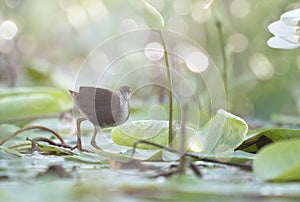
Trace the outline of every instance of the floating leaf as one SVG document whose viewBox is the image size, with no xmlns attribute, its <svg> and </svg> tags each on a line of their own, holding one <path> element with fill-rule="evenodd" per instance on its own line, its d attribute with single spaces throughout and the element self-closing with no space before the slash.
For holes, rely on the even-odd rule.
<svg viewBox="0 0 300 202">
<path fill-rule="evenodd" d="M 144 149 L 136 149 L 134 155 L 135 156 L 132 156 L 133 152 L 133 148 L 114 144 L 108 144 L 106 148 L 101 146 L 102 150 L 97 150 L 90 148 L 94 151 L 93 152 L 101 156 L 102 157 L 112 158 L 120 160 L 127 160 L 132 159 L 132 157 L 134 157 L 134 159 L 140 160 L 157 161 L 162 160 L 162 151 L 156 148 L 152 150 Z"/>
<path fill-rule="evenodd" d="M 300 180 L 300 155 L 299 157 L 300 151 L 300 139 L 296 139 L 298 140 L 293 140 L 283 141 L 269 145 L 264 148 L 257 154 L 256 158 L 253 163 L 254 173 L 258 176 L 263 178 L 267 180 L 282 181 L 289 181 Z"/>
<path fill-rule="evenodd" d="M 294 139 L 299 139 L 300 137 L 300 130 L 298 129 L 294 129 L 276 128 L 272 128 L 270 129 L 261 129 L 257 131 L 253 131 L 248 134 L 245 139 L 243 143 L 243 144 L 238 148 L 248 152 L 255 153 L 261 148 L 270 143 L 283 140 Z"/>
<path fill-rule="evenodd" d="M 197 131 L 190 127 L 186 127 L 186 147 L 189 151 L 221 154 L 224 156 L 229 156 L 233 154 L 235 148 L 241 144 L 247 132 L 248 127 L 244 120 L 223 110 L 219 110 L 216 116 L 201 129 Z M 116 127 L 111 131 L 113 141 L 118 145 L 133 146 L 134 143 L 140 140 L 145 140 L 165 146 L 169 146 L 168 137 L 168 121 L 150 120 L 144 120 L 140 121 L 136 121 Z M 175 140 L 174 138 L 173 146 L 175 149 L 179 149 L 181 140 L 180 133 L 180 124 L 176 123 L 173 127 L 174 127 Z M 145 149 L 157 149 L 156 147 L 145 144 L 141 144 L 137 147 Z"/>
<path fill-rule="evenodd" d="M 219 154 L 229 152 L 233 153 L 234 149 L 238 147 L 243 141 L 248 130 L 248 126 L 246 122 L 242 119 L 221 109 L 219 109 L 215 117 L 212 118 L 203 128 L 198 131 L 199 137 L 203 145 L 203 150 L 206 152 Z"/>
<path fill-rule="evenodd" d="M 66 91 L 60 89 L 44 87 L 40 87 L 36 88 L 32 87 L 33 88 L 19 88 L 1 89 L 0 94 L 0 122 L 3 122 L 12 120 L 46 115 L 66 111 L 72 109 L 72 102 L 71 98 Z"/>
<path fill-rule="evenodd" d="M 75 155 L 75 153 L 71 151 L 69 150 L 71 149 L 66 149 L 62 147 L 55 146 L 46 144 L 47 143 L 37 143 L 39 151 L 47 154 L 64 155 Z"/>
<path fill-rule="evenodd" d="M 70 161 L 73 161 L 88 164 L 108 164 L 108 158 L 104 157 L 103 156 L 92 153 L 87 153 L 83 152 L 77 155 L 71 155 L 67 156 L 63 159 Z"/>
<path fill-rule="evenodd" d="M 239 151 L 235 151 L 229 155 L 223 154 L 225 153 L 219 154 L 204 154 L 206 153 L 201 154 L 192 152 L 191 153 L 199 156 L 199 158 L 204 157 L 202 158 L 207 158 L 217 160 L 222 162 L 226 162 L 230 161 L 231 162 L 244 163 L 250 160 L 254 160 L 255 158 L 255 154 L 245 152 L 238 150 Z"/>
<path fill-rule="evenodd" d="M 21 157 L 24 156 L 20 153 L 14 150 L 8 148 L 2 147 L 0 147 L 0 159 L 13 159 L 17 157 Z"/>
<path fill-rule="evenodd" d="M 25 153 L 31 150 L 32 146 L 31 142 L 27 141 L 21 141 L 23 142 L 14 143 L 14 144 L 9 146 L 8 149 L 19 152 L 24 153 L 25 151 Z"/>
<path fill-rule="evenodd" d="M 148 26 L 153 29 L 160 29 L 164 28 L 165 24 L 164 20 L 160 13 L 151 5 L 145 1 L 144 2 L 144 17 L 146 21 Z"/>
<path fill-rule="evenodd" d="M 136 121 L 119 126 L 114 128 L 111 133 L 113 141 L 117 144 L 127 146 L 133 146 L 134 143 L 140 140 L 145 140 L 159 144 L 165 146 L 169 146 L 168 131 L 168 121 L 158 120 L 142 120 L 140 121 Z M 197 146 L 201 149 L 201 144 L 198 139 L 195 135 L 196 134 L 194 129 L 186 126 L 187 143 L 186 147 L 191 147 L 192 144 L 195 148 Z M 180 124 L 176 123 L 178 124 L 174 124 L 174 136 L 175 138 L 173 144 L 174 148 L 180 148 Z M 145 149 L 158 149 L 157 147 L 150 145 L 145 144 L 141 144 L 137 147 Z"/>
<path fill-rule="evenodd" d="M 11 124 L 0 124 L 0 141 L 1 141 L 7 138 L 8 136 L 9 138 L 9 135 L 20 129 L 18 126 Z"/>
</svg>

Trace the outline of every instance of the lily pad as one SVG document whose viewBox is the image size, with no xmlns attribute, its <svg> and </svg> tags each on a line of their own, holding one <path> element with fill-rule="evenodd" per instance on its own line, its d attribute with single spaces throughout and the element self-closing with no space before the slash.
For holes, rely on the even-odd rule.
<svg viewBox="0 0 300 202">
<path fill-rule="evenodd" d="M 261 177 L 266 180 L 283 181 L 291 181 L 300 180 L 300 155 L 299 157 L 300 149 L 300 139 L 296 139 L 298 140 L 293 140 L 283 141 L 269 145 L 264 148 L 258 153 L 256 158 L 253 163 L 254 172 L 257 176 Z"/>
<path fill-rule="evenodd" d="M 203 158 L 214 159 L 223 162 L 229 162 L 227 161 L 239 163 L 244 163 L 250 160 L 254 160 L 255 158 L 255 154 L 250 153 L 239 150 L 238 150 L 231 153 L 229 153 L 229 155 L 225 153 L 221 154 L 213 154 L 197 153 L 191 152 L 191 154 L 198 155 L 200 159 Z"/>
<path fill-rule="evenodd" d="M 4 138 L 5 139 L 11 134 L 20 129 L 18 126 L 11 124 L 0 124 L 0 140 L 1 142 Z"/>
<path fill-rule="evenodd" d="M 18 119 L 29 118 L 40 116 L 52 114 L 69 110 L 72 108 L 72 102 L 71 98 L 66 91 L 59 89 L 55 88 L 43 87 L 32 87 L 28 88 L 20 88 L 0 89 L 0 122 L 4 122 L 13 120 Z"/>
<path fill-rule="evenodd" d="M 241 118 L 230 113 L 220 109 L 214 117 L 202 128 L 196 133 L 199 135 L 200 140 L 203 145 L 203 151 L 210 153 L 220 154 L 224 153 L 233 152 L 243 141 L 248 131 L 248 126 L 246 122 Z"/>
<path fill-rule="evenodd" d="M 114 128 L 111 132 L 113 141 L 117 144 L 126 146 L 130 146 L 132 147 L 134 143 L 140 140 L 145 140 L 159 144 L 165 146 L 169 146 L 168 131 L 168 121 L 160 120 L 142 120 L 140 121 L 136 121 L 119 126 Z M 199 141 L 195 136 L 196 132 L 193 128 L 186 127 L 187 143 L 187 147 L 191 141 L 194 144 L 198 144 L 198 147 L 201 147 L 201 143 Z M 174 124 L 174 133 L 175 138 L 173 143 L 174 147 L 178 149 L 180 146 L 180 124 Z M 157 147 L 150 145 L 145 144 L 141 144 L 137 147 L 145 149 L 158 149 Z"/>
<path fill-rule="evenodd" d="M 24 156 L 20 153 L 14 150 L 8 148 L 2 147 L 0 147 L 0 159 L 13 159 L 17 157 L 21 157 Z"/>
<path fill-rule="evenodd" d="M 234 149 L 242 143 L 248 130 L 248 127 L 244 120 L 223 110 L 219 110 L 216 116 L 198 131 L 190 127 L 186 126 L 186 147 L 188 151 L 224 154 L 233 153 Z M 116 127 L 111 131 L 113 141 L 117 144 L 127 146 L 133 146 L 134 143 L 140 140 L 145 140 L 165 146 L 169 146 L 168 137 L 168 121 L 152 120 L 145 120 L 141 121 L 136 121 Z M 179 149 L 181 140 L 180 133 L 180 124 L 178 123 L 173 125 L 174 129 L 175 138 L 172 146 L 176 149 Z M 137 147 L 145 149 L 157 149 L 156 147 L 145 144 L 141 144 Z"/>
<path fill-rule="evenodd" d="M 299 139 L 300 137 L 300 130 L 298 129 L 275 128 L 274 128 L 269 128 L 271 129 L 261 129 L 257 131 L 253 131 L 249 132 L 245 138 L 244 142 L 242 144 L 239 148 L 240 149 L 248 152 L 255 153 L 260 149 L 266 145 L 270 143 L 284 140 L 293 139 Z"/>
</svg>

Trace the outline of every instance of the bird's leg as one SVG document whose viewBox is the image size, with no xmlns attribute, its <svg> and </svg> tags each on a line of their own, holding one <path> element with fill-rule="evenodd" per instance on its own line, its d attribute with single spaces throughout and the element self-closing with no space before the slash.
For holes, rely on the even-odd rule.
<svg viewBox="0 0 300 202">
<path fill-rule="evenodd" d="M 99 129 L 98 130 L 97 126 L 94 126 L 94 132 L 90 142 L 92 146 L 96 148 L 97 149 L 101 150 L 101 148 L 97 145 L 96 140 L 96 136 Z"/>
<path fill-rule="evenodd" d="M 76 148 L 80 151 L 84 151 L 82 148 L 82 143 L 81 139 L 80 128 L 81 122 L 82 122 L 88 119 L 84 118 L 78 118 L 76 122 L 77 132 L 77 144 L 76 146 L 72 148 L 72 150 Z"/>
</svg>

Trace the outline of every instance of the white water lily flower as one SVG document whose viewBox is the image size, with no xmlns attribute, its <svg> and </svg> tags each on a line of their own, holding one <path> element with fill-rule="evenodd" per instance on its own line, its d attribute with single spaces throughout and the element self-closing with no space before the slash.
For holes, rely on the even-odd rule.
<svg viewBox="0 0 300 202">
<path fill-rule="evenodd" d="M 267 43 L 270 47 L 274 48 L 283 49 L 294 49 L 300 47 L 300 8 L 298 9 L 292 10 L 285 13 L 281 15 L 280 20 L 272 23 L 268 26 L 269 31 L 273 34 L 274 34 L 274 37 L 270 38 Z"/>
</svg>

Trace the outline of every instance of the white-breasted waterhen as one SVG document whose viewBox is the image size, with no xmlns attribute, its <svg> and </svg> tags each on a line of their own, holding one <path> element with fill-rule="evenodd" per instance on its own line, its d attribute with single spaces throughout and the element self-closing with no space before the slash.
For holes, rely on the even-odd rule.
<svg viewBox="0 0 300 202">
<path fill-rule="evenodd" d="M 79 92 L 69 91 L 72 96 L 74 101 L 82 114 L 86 117 L 77 119 L 77 144 L 76 148 L 81 151 L 83 151 L 82 147 L 80 131 L 80 126 L 81 122 L 88 119 L 94 126 L 94 131 L 93 135 L 91 139 L 91 145 L 98 149 L 100 149 L 96 142 L 96 137 L 97 133 L 100 128 L 110 127 L 119 125 L 125 122 L 128 118 L 130 113 L 129 106 L 129 100 L 131 93 L 131 88 L 127 86 L 121 86 L 118 93 L 115 93 L 107 89 L 91 87 L 89 86 L 83 86 L 79 88 Z"/>
</svg>

